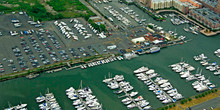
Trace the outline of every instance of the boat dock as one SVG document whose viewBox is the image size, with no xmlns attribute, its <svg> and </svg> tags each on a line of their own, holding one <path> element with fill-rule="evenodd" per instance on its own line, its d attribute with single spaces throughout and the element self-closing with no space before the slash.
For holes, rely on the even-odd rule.
<svg viewBox="0 0 220 110">
<path fill-rule="evenodd" d="M 137 98 L 133 98 L 138 95 L 138 92 L 132 92 L 133 88 L 134 87 L 130 85 L 130 83 L 124 80 L 124 76 L 122 75 L 116 75 L 116 76 L 112 78 L 104 79 L 103 82 L 107 84 L 109 88 L 114 89 L 120 89 L 113 93 L 119 94 L 123 93 L 126 95 L 118 96 L 118 98 L 126 97 L 126 98 L 122 100 L 122 103 L 126 105 L 128 109 L 131 109 L 136 107 L 140 110 L 147 109 L 151 109 L 152 107 L 148 104 L 150 103 L 146 101 L 148 100 L 142 99 L 144 98 L 142 96 L 138 96 Z M 142 97 L 142 98 L 141 100 L 139 97 Z M 128 93 L 129 92 L 131 93 Z"/>
<path fill-rule="evenodd" d="M 209 89 L 210 90 L 214 88 L 216 86 L 210 82 L 208 78 L 207 80 L 203 74 L 202 76 L 202 68 L 200 72 L 199 71 L 199 67 L 197 70 L 196 74 L 193 74 L 190 72 L 195 70 L 195 68 L 189 64 L 184 62 L 185 61 L 181 61 L 181 62 L 171 65 L 168 66 L 177 73 L 179 73 L 181 77 L 182 78 L 186 79 L 187 83 L 188 81 L 197 80 L 193 83 L 192 84 L 193 88 L 197 90 L 195 91 L 201 92 Z M 198 83 L 196 84 L 196 81 Z M 199 86 L 195 86 L 197 85 L 198 85 Z"/>
<path fill-rule="evenodd" d="M 154 84 L 158 86 L 159 90 L 159 91 L 163 91 L 162 88 L 159 86 L 160 85 L 155 82 L 150 78 L 148 79 Z M 176 101 L 172 99 L 174 98 L 172 98 L 165 92 L 163 92 L 164 95 L 174 102 Z"/>
<path fill-rule="evenodd" d="M 163 104 L 167 104 L 173 102 L 175 102 L 184 97 L 179 93 L 178 93 L 176 88 L 174 88 L 170 82 L 168 80 L 161 77 L 157 77 L 159 76 L 158 73 L 155 72 L 155 70 L 147 68 L 147 67 L 142 66 L 142 67 L 135 70 L 134 71 L 135 77 L 136 75 L 138 79 L 142 81 L 148 86 L 149 90 L 149 91 L 153 91 L 153 92 L 157 97 Z M 153 78 L 156 77 L 156 79 L 155 80 L 151 79 Z M 140 72 L 137 72 L 138 71 Z"/>
<path fill-rule="evenodd" d="M 120 84 L 119 87 L 122 91 L 123 89 L 123 92 L 126 94 L 122 97 L 128 96 L 126 97 L 129 97 L 136 106 L 136 108 L 137 106 L 139 110 L 143 110 L 136 102 L 129 94 L 129 92 L 128 94 L 126 90 L 125 92 L 125 90 Z M 119 96 L 118 98 L 123 98 Z M 114 81 L 116 81 L 115 79 Z"/>
<path fill-rule="evenodd" d="M 73 103 L 73 107 L 74 105 L 77 110 L 79 109 L 82 110 L 86 109 L 84 110 L 103 110 L 102 108 L 102 104 L 100 104 L 100 103 L 96 97 L 95 94 L 94 96 L 92 91 L 88 86 L 83 88 L 82 85 L 82 81 L 81 81 L 79 89 L 76 90 L 72 87 L 70 87 L 70 88 L 66 90 L 66 95 L 67 95 L 69 99 L 74 100 Z"/>
<path fill-rule="evenodd" d="M 49 70 L 51 71 L 46 71 L 46 73 L 52 73 L 56 72 L 61 71 L 64 69 L 62 68 L 57 68 L 59 69 Z"/>
<path fill-rule="evenodd" d="M 85 105 L 86 110 L 91 110 L 87 105 L 85 101 L 84 101 L 82 97 L 80 97 L 78 90 L 80 89 L 76 90 L 76 92 L 74 92 L 78 95 L 76 96 L 79 96 L 80 101 L 84 104 L 82 105 Z"/>
</svg>

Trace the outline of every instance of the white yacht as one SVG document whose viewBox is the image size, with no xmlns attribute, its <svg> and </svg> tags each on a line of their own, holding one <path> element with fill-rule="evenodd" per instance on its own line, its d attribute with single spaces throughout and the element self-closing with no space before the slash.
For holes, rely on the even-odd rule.
<svg viewBox="0 0 220 110">
<path fill-rule="evenodd" d="M 36 98 L 36 101 L 39 103 L 43 102 L 45 99 L 45 97 L 40 94 L 40 96 Z"/>
<path fill-rule="evenodd" d="M 151 74 L 155 72 L 155 70 L 151 69 L 149 70 L 144 74 L 150 75 L 148 74 Z"/>
<path fill-rule="evenodd" d="M 148 70 L 148 68 L 143 66 L 142 67 L 137 69 L 137 70 L 134 71 L 135 74 L 144 72 Z"/>
<path fill-rule="evenodd" d="M 131 92 L 129 95 L 132 97 L 137 95 L 139 93 L 137 92 Z"/>
<path fill-rule="evenodd" d="M 137 106 L 133 103 L 131 104 L 130 104 L 126 107 L 129 109 L 136 107 Z"/>
<path fill-rule="evenodd" d="M 141 96 L 139 96 L 133 100 L 138 101 L 144 100 L 143 99 L 143 97 Z"/>
<path fill-rule="evenodd" d="M 216 70 L 218 71 L 214 72 L 214 75 L 220 75 L 220 70 Z"/>
<path fill-rule="evenodd" d="M 126 97 L 126 98 L 122 100 L 122 103 L 129 101 L 130 101 L 132 100 L 128 97 Z"/>
<path fill-rule="evenodd" d="M 162 101 L 162 103 L 166 104 L 172 102 L 172 100 L 170 99 L 164 99 L 166 100 Z"/>
<path fill-rule="evenodd" d="M 169 81 L 165 79 L 163 79 L 157 82 L 159 85 L 160 85 Z"/>
</svg>

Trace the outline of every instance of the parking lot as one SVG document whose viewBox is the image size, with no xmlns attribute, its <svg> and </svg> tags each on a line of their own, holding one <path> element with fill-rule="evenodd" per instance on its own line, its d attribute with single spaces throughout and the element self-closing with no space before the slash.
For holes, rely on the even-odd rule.
<svg viewBox="0 0 220 110">
<path fill-rule="evenodd" d="M 105 36 L 108 38 L 101 38 L 101 35 L 94 32 L 85 20 L 81 18 L 77 18 L 79 26 L 83 26 L 83 33 L 81 32 L 75 27 L 76 23 L 71 21 L 71 19 L 67 19 L 56 21 L 58 22 L 65 22 L 66 26 L 70 27 L 69 32 L 78 37 L 78 39 L 68 38 L 59 28 L 59 27 L 54 24 L 55 21 L 50 21 L 39 24 L 37 22 L 33 22 L 29 17 L 24 14 L 21 15 L 17 14 L 13 14 L 9 15 L 0 15 L 0 31 L 3 35 L 0 38 L 0 52 L 1 50 L 0 57 L 0 74 L 6 74 L 23 70 L 28 70 L 37 67 L 50 64 L 61 61 L 80 58 L 102 54 L 113 53 L 119 53 L 119 50 L 128 48 L 130 46 L 130 42 L 127 38 L 125 33 L 120 33 L 116 32 L 111 36 Z M 112 45 L 117 45 L 117 48 L 111 50 L 106 47 Z M 89 38 L 85 38 L 88 34 Z M 16 27 L 18 23 L 20 26 Z M 104 33 L 101 34 L 105 35 Z"/>
</svg>

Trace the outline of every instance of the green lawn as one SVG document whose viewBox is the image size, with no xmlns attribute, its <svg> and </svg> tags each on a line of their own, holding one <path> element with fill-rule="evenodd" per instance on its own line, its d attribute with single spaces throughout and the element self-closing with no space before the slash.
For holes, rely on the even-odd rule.
<svg viewBox="0 0 220 110">
<path fill-rule="evenodd" d="M 43 5 L 38 2 L 41 0 L 7 0 L 7 2 L 1 1 L 0 1 L 0 12 L 11 13 L 9 12 L 18 11 L 26 11 L 30 16 L 34 16 L 35 20 L 45 21 L 50 20 L 66 18 L 82 17 L 87 18 L 91 16 L 92 16 L 96 15 L 91 11 L 78 0 L 50 0 L 50 2 L 45 3 L 49 5 L 59 14 L 53 15 L 47 11 Z M 11 4 L 5 6 L 1 5 L 2 4 Z"/>
</svg>

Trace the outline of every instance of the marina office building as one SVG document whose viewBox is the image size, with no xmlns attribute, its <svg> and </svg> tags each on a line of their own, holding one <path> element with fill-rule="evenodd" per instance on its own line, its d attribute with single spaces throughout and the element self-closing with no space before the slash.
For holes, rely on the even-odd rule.
<svg viewBox="0 0 220 110">
<path fill-rule="evenodd" d="M 202 4 L 194 0 L 150 0 L 149 3 L 149 7 L 155 10 L 160 9 L 169 8 L 173 7 L 177 9 L 185 14 L 187 14 L 189 11 L 189 9 L 201 8 L 202 6 Z"/>
</svg>

